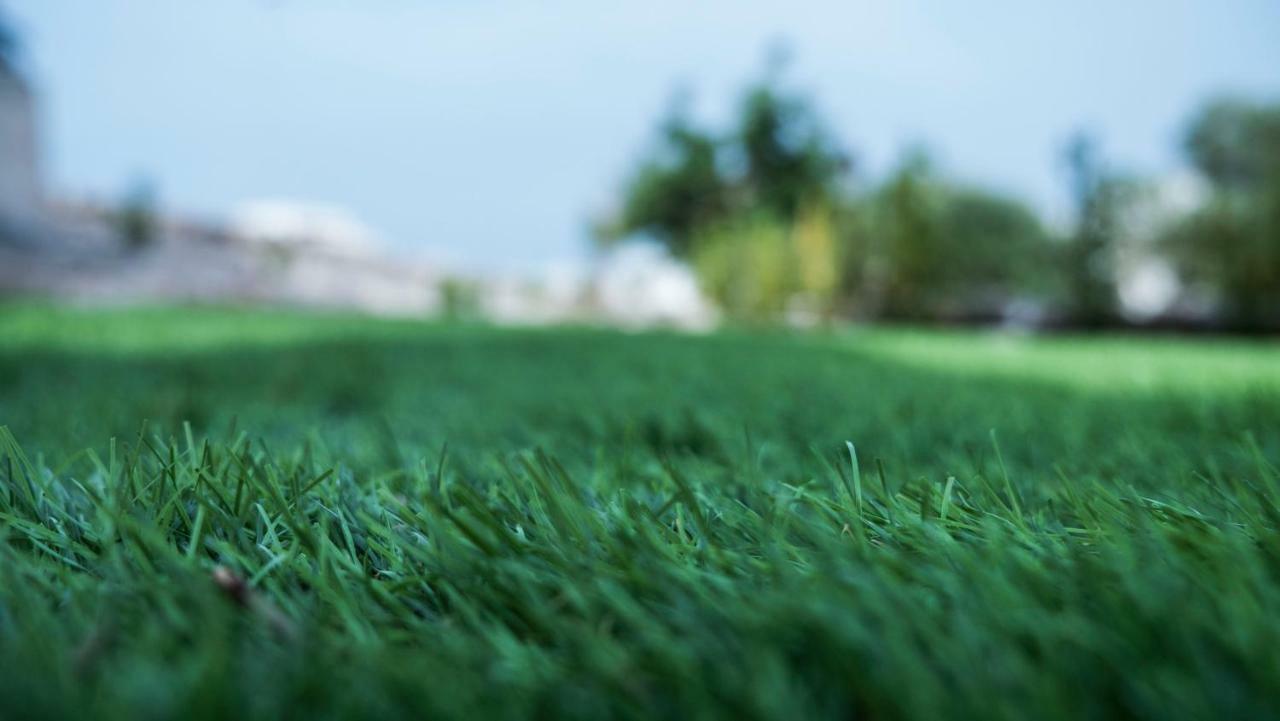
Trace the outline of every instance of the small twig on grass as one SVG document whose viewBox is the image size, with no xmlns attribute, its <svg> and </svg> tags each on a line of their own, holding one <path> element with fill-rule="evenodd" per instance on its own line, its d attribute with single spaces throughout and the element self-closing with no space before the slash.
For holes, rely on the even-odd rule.
<svg viewBox="0 0 1280 721">
<path fill-rule="evenodd" d="M 76 677 L 81 678 L 87 676 L 111 644 L 114 637 L 114 630 L 111 624 L 103 622 L 95 626 L 74 651 L 72 658 L 72 669 Z"/>
<path fill-rule="evenodd" d="M 253 589 L 245 579 L 226 566 L 219 565 L 213 571 L 214 582 L 234 603 L 258 616 L 276 633 L 284 639 L 291 640 L 296 637 L 296 629 L 292 621 L 267 598 Z"/>
</svg>

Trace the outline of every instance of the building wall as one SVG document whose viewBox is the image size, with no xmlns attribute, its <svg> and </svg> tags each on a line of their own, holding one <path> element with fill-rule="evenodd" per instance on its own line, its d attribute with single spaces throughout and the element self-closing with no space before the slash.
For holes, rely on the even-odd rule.
<svg viewBox="0 0 1280 721">
<path fill-rule="evenodd" d="M 21 80 L 4 68 L 0 66 L 0 222 L 23 225 L 34 222 L 40 217 L 41 194 L 36 145 L 36 129 L 32 93 Z"/>
</svg>

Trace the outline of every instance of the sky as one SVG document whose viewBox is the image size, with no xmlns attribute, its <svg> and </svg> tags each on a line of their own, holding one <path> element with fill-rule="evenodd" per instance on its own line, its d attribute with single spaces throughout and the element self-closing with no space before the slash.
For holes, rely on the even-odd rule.
<svg viewBox="0 0 1280 721">
<path fill-rule="evenodd" d="M 282 199 L 341 206 L 365 223 L 392 249 L 461 268 L 526 269 L 587 256 L 589 220 L 609 208 L 678 88 L 692 92 L 695 115 L 714 125 L 729 120 L 745 85 L 761 75 L 768 48 L 784 42 L 792 52 L 787 81 L 813 99 L 829 127 L 852 152 L 865 181 L 882 177 L 906 148 L 924 143 L 947 175 L 1017 195 L 1052 216 L 1066 207 L 1060 149 L 1074 129 L 1095 132 L 1111 164 L 1128 172 L 1159 176 L 1178 171 L 1180 131 L 1198 103 L 1221 93 L 1280 99 L 1280 3 L 1273 0 L 996 1 L 690 0 L 216 0 L 2 0 L 22 35 L 26 65 L 39 88 L 45 182 L 59 195 L 111 200 L 145 178 L 168 209 L 220 218 L 257 199 Z"/>
</svg>

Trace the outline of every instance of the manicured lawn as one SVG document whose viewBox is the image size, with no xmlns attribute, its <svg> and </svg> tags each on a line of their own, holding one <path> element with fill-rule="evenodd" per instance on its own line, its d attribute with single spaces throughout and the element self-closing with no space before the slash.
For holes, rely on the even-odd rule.
<svg viewBox="0 0 1280 721">
<path fill-rule="evenodd" d="M 578 329 L 518 330 L 224 310 L 78 311 L 14 305 L 0 310 L 0 518 L 0 718 L 55 715 L 112 718 L 282 717 L 513 718 L 1273 718 L 1280 712 L 1280 345 L 1257 342 L 1112 338 L 1031 338 L 985 333 L 865 330 L 810 334 L 734 331 L 705 336 Z"/>
</svg>

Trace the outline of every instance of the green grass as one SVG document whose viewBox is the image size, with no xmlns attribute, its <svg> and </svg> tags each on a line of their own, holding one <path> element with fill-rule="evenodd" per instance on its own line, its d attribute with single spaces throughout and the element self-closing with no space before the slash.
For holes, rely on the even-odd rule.
<svg viewBox="0 0 1280 721">
<path fill-rule="evenodd" d="M 1261 343 L 1014 337 L 989 334 L 874 330 L 805 335 L 733 332 L 704 337 L 575 329 L 515 330 L 210 310 L 72 311 L 17 305 L 0 312 L 0 526 L 0 717 L 195 718 L 868 718 L 881 719 L 1280 718 L 1280 347 Z"/>
</svg>

